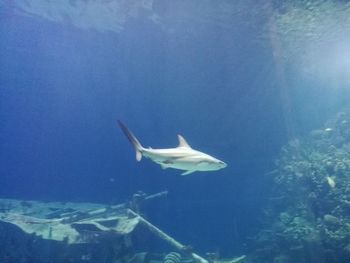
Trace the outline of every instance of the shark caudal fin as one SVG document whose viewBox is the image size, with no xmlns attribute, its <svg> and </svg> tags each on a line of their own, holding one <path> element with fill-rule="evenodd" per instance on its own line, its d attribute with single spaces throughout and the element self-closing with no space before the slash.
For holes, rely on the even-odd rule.
<svg viewBox="0 0 350 263">
<path fill-rule="evenodd" d="M 125 125 L 119 120 L 118 119 L 118 124 L 121 129 L 128 139 L 133 146 L 136 152 L 136 160 L 139 161 L 141 160 L 142 156 L 142 152 L 143 148 L 139 141 L 137 139 Z"/>
</svg>

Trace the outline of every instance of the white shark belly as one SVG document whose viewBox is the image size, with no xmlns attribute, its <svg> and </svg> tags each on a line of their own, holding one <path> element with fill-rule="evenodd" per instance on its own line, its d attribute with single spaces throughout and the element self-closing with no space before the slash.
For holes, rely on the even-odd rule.
<svg viewBox="0 0 350 263">
<path fill-rule="evenodd" d="M 163 169 L 164 168 L 170 168 L 189 171 L 207 171 L 212 170 L 208 165 L 207 159 L 212 157 L 199 151 L 179 148 L 175 148 L 173 149 L 148 149 L 144 150 L 143 154 L 145 157 L 150 159 L 156 163 L 161 165 Z"/>
<path fill-rule="evenodd" d="M 198 163 L 191 162 L 184 160 L 185 161 L 180 161 L 176 160 L 178 161 L 171 163 L 161 164 L 166 168 L 170 168 L 182 170 L 191 171 L 199 171 Z"/>
</svg>

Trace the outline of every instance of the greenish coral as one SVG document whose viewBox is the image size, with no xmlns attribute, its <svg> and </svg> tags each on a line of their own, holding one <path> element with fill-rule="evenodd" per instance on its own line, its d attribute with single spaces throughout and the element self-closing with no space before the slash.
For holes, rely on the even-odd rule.
<svg viewBox="0 0 350 263">
<path fill-rule="evenodd" d="M 350 262 L 350 119 L 350 108 L 339 113 L 325 124 L 324 128 L 311 132 L 307 138 L 294 140 L 282 149 L 281 156 L 276 162 L 277 169 L 272 174 L 274 178 L 274 187 L 270 201 L 264 229 L 255 237 L 255 257 L 257 262 L 279 262 L 284 258 L 292 258 L 297 262 L 325 262 L 329 263 L 344 262 Z M 317 249 L 310 253 L 310 248 Z"/>
</svg>

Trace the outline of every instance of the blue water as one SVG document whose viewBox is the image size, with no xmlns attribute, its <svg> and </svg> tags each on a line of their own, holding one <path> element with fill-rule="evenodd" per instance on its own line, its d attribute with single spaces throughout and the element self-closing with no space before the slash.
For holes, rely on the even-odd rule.
<svg viewBox="0 0 350 263">
<path fill-rule="evenodd" d="M 248 237 L 257 231 L 272 179 L 264 174 L 274 169 L 274 162 L 284 144 L 294 136 L 301 136 L 322 125 L 325 120 L 348 102 L 349 91 L 339 88 L 327 88 L 330 83 L 298 73 L 298 65 L 288 64 L 280 56 L 266 31 L 272 11 L 255 1 L 237 2 L 240 11 L 222 17 L 219 23 L 214 23 L 220 14 L 218 5 L 209 1 L 155 1 L 153 8 L 165 21 L 163 26 L 146 19 L 147 15 L 142 13 L 127 20 L 120 32 L 78 28 L 67 21 L 60 23 L 21 13 L 12 4 L 2 4 L 0 14 L 0 196 L 4 198 L 29 199 L 49 201 L 82 201 L 112 203 L 123 202 L 139 189 L 150 194 L 168 189 L 169 197 L 149 205 L 147 215 L 150 220 L 185 243 L 191 244 L 199 251 L 219 251 L 224 255 L 243 254 Z M 144 145 L 159 148 L 177 146 L 177 134 L 182 134 L 193 147 L 225 161 L 229 166 L 221 171 L 196 173 L 186 177 L 179 176 L 180 171 L 161 168 L 148 160 L 136 162 L 133 150 L 117 125 L 117 119 L 123 120 Z M 213 11 L 212 16 L 202 18 L 198 11 L 205 7 Z M 261 8 L 261 13 L 249 12 Z"/>
</svg>

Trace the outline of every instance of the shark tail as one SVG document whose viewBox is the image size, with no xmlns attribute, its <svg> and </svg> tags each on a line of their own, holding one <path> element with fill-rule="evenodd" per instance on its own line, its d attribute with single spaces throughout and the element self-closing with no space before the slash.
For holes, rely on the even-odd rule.
<svg viewBox="0 0 350 263">
<path fill-rule="evenodd" d="M 119 120 L 118 121 L 119 126 L 130 142 L 133 146 L 136 152 L 136 160 L 139 161 L 142 159 L 142 155 L 143 147 L 139 141 L 138 140 L 126 126 Z"/>
</svg>

